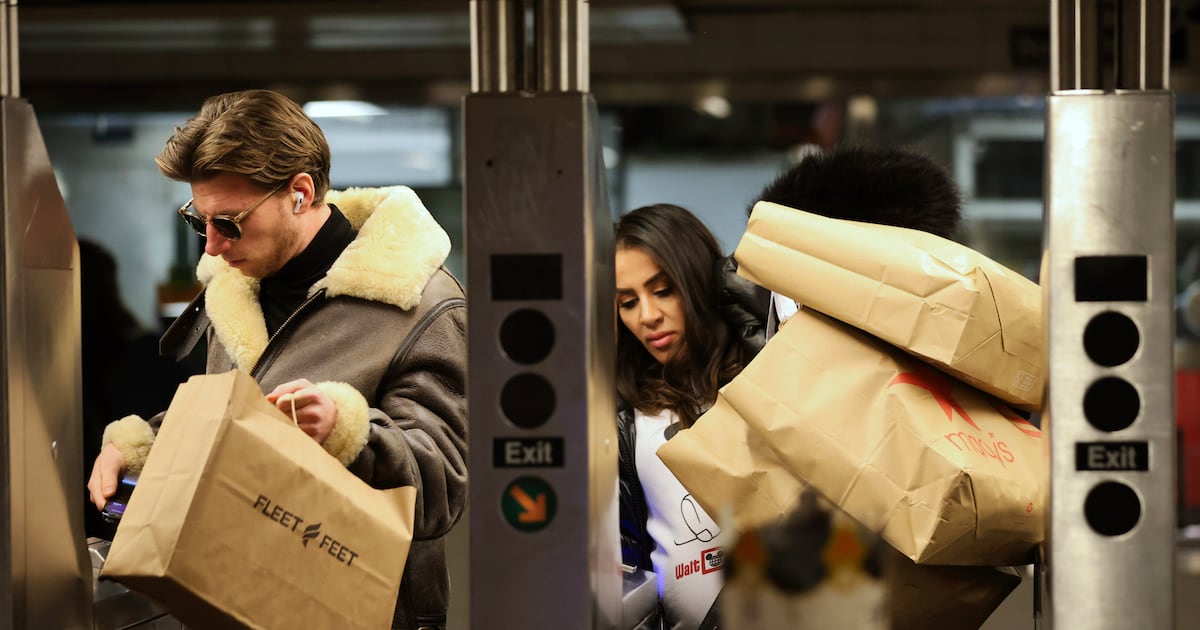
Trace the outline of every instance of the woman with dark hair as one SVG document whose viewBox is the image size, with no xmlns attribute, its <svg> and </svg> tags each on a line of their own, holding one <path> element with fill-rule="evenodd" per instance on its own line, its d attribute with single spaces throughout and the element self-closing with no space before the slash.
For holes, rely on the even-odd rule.
<svg viewBox="0 0 1200 630">
<path fill-rule="evenodd" d="M 733 378 L 749 360 L 752 351 L 743 338 L 743 329 L 761 333 L 761 327 L 744 327 L 750 316 L 743 312 L 732 318 L 727 311 L 736 301 L 722 296 L 731 290 L 723 270 L 725 260 L 713 235 L 697 217 L 679 206 L 660 204 L 639 208 L 621 217 L 616 226 L 616 304 L 622 325 L 618 327 L 617 376 L 621 496 L 621 532 L 624 563 L 656 572 L 665 628 L 693 630 L 712 622 L 710 611 L 722 586 L 721 530 L 656 456 L 657 449 L 679 430 L 689 428 L 716 399 L 718 389 Z M 734 289 L 751 290 L 753 285 L 745 284 Z"/>
</svg>

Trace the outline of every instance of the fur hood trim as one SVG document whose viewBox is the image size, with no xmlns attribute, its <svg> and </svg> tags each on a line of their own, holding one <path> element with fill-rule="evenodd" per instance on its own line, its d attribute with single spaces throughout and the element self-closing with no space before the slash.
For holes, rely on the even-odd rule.
<svg viewBox="0 0 1200 630">
<path fill-rule="evenodd" d="M 326 193 L 326 201 L 337 206 L 359 234 L 333 264 L 325 277 L 309 288 L 310 297 L 323 289 L 329 297 L 344 295 L 389 304 L 408 311 L 418 304 L 425 286 L 450 253 L 450 239 L 409 187 L 397 186 L 384 188 L 354 188 Z M 205 305 L 217 337 L 240 368 L 251 370 L 269 341 L 261 308 L 258 303 L 259 281 L 228 266 L 223 259 L 205 254 L 197 266 L 197 277 L 206 286 Z"/>
</svg>

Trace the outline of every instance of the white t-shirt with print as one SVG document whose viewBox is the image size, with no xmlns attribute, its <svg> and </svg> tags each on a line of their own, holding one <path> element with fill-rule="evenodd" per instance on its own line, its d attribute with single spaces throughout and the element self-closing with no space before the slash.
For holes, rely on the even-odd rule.
<svg viewBox="0 0 1200 630">
<path fill-rule="evenodd" d="M 794 315 L 799 309 L 799 305 L 792 299 L 786 296 L 772 291 L 769 306 L 766 335 L 768 339 L 775 334 L 780 326 Z"/>
<path fill-rule="evenodd" d="M 665 430 L 676 421 L 676 416 L 668 411 L 652 416 L 635 410 L 635 464 L 648 508 L 647 531 L 657 545 L 651 555 L 651 561 L 658 580 L 658 589 L 666 617 L 666 626 L 672 630 L 695 630 L 708 612 L 723 584 L 723 540 L 720 529 L 657 456 L 655 451 L 666 442 Z"/>
</svg>

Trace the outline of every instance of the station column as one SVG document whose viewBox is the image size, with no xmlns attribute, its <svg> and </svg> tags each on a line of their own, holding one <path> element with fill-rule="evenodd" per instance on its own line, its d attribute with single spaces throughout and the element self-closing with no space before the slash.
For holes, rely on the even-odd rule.
<svg viewBox="0 0 1200 630">
<path fill-rule="evenodd" d="M 595 102 L 588 92 L 588 2 L 580 0 L 472 0 L 472 90 L 464 105 L 464 168 L 469 347 L 471 628 L 482 630 L 493 628 L 614 628 L 619 620 L 622 582 L 617 521 L 617 454 L 614 391 L 615 324 L 612 217 L 607 200 Z M 532 16 L 533 45 L 526 42 L 527 18 Z"/>
<path fill-rule="evenodd" d="M 1120 0 L 1114 2 L 1052 1 L 1052 89 L 1046 109 L 1046 253 L 1043 267 L 1049 355 L 1048 413 L 1051 474 L 1047 542 L 1042 551 L 1036 619 L 1039 627 L 1066 630 L 1173 628 L 1176 466 L 1172 351 L 1174 338 L 1175 192 L 1174 99 L 1168 88 L 1168 2 Z"/>
</svg>

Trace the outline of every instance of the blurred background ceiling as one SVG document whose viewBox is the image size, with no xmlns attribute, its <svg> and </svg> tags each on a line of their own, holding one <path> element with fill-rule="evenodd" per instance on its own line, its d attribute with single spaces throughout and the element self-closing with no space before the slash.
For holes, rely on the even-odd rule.
<svg viewBox="0 0 1200 630">
<path fill-rule="evenodd" d="M 595 0 L 591 1 L 591 86 L 601 104 L 618 105 L 691 103 L 706 96 L 723 96 L 733 102 L 810 102 L 861 95 L 895 97 L 1045 95 L 1048 85 L 1050 0 Z M 399 104 L 453 104 L 469 90 L 469 0 L 287 1 L 185 1 L 21 0 L 19 19 L 22 94 L 41 110 L 192 108 L 208 94 L 248 87 L 273 87 L 302 100 L 357 99 Z M 1200 0 L 1175 0 L 1172 19 L 1172 88 L 1182 94 L 1200 92 Z"/>
</svg>

